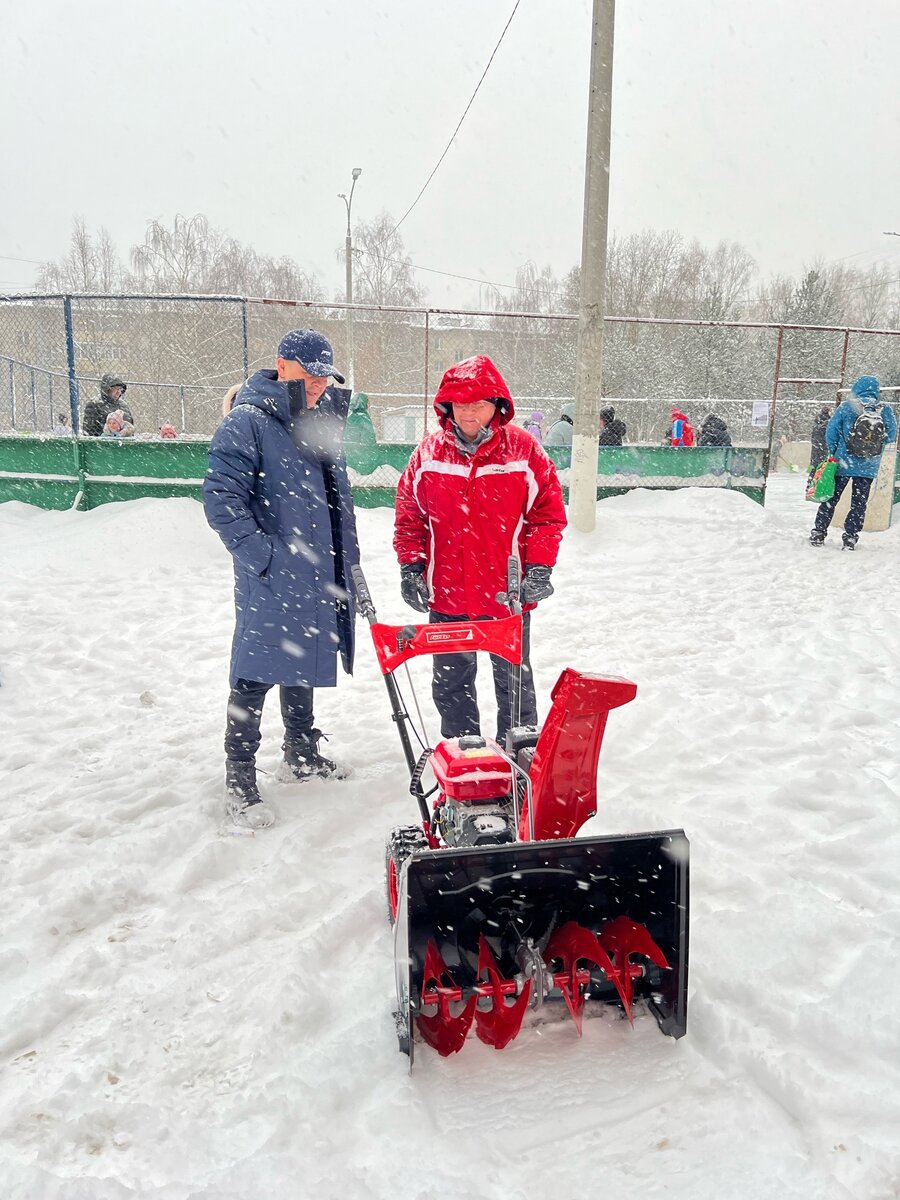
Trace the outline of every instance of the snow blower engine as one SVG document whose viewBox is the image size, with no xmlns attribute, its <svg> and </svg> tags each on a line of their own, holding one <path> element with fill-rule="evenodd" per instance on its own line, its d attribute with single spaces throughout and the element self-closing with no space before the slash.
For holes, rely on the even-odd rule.
<svg viewBox="0 0 900 1200">
<path fill-rule="evenodd" d="M 409 791 L 418 803 L 420 823 L 394 828 L 386 846 L 387 901 L 394 934 L 398 1039 L 412 1066 L 415 1041 L 423 1041 L 445 1056 L 461 1050 L 471 1030 L 483 1042 L 501 1050 L 518 1035 L 527 1017 L 537 1020 L 556 1012 L 570 1014 L 580 1035 L 584 1013 L 619 1009 L 633 1024 L 635 1005 L 649 1009 L 663 1032 L 678 1039 L 687 1031 L 689 844 L 682 829 L 611 836 L 576 837 L 584 822 L 595 816 L 597 763 L 609 712 L 635 698 L 636 685 L 627 680 L 564 669 L 551 693 L 551 707 L 542 729 L 519 725 L 522 649 L 519 560 L 511 558 L 504 602 L 512 615 L 501 619 L 398 626 L 379 624 L 362 569 L 352 571 L 359 611 L 367 618 L 411 778 Z M 394 677 L 397 668 L 415 656 L 482 651 L 509 662 L 511 727 L 503 747 L 490 738 L 473 735 L 446 739 L 429 748 L 408 713 Z M 436 784 L 426 793 L 422 779 L 429 768 Z M 410 735 L 412 731 L 423 748 L 417 756 Z"/>
</svg>

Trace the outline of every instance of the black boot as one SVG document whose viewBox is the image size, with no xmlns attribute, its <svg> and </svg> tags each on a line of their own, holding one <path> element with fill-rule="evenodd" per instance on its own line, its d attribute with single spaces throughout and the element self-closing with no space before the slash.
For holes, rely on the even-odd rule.
<svg viewBox="0 0 900 1200">
<path fill-rule="evenodd" d="M 311 729 L 308 734 L 286 741 L 283 746 L 284 758 L 282 769 L 282 778 L 299 780 L 318 779 L 346 779 L 351 774 L 350 769 L 327 758 L 320 754 L 318 748 L 319 742 L 323 737 L 328 740 L 319 729 Z"/>
<path fill-rule="evenodd" d="M 815 528 L 813 528 L 810 533 L 809 540 L 812 546 L 822 546 L 824 543 L 826 535 L 825 533 Z"/>
<path fill-rule="evenodd" d="M 275 813 L 271 806 L 262 800 L 257 787 L 255 761 L 226 760 L 226 813 L 235 823 L 252 829 L 268 827 L 274 823 Z"/>
</svg>

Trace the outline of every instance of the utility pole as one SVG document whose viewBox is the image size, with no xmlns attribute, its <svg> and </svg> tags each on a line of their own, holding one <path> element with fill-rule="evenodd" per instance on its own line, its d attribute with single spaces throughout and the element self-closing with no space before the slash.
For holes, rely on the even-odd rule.
<svg viewBox="0 0 900 1200">
<path fill-rule="evenodd" d="M 598 426 L 601 403 L 602 353 L 606 270 L 615 0 L 593 0 L 592 40 L 585 182 L 583 234 L 574 422 L 569 489 L 569 512 L 573 527 L 584 532 L 593 531 L 596 521 L 596 497 Z"/>
<path fill-rule="evenodd" d="M 353 194 L 356 182 L 362 172 L 361 168 L 353 168 L 351 187 L 349 194 L 339 193 L 339 198 L 343 199 L 346 207 L 347 220 L 345 238 L 345 301 L 348 305 L 353 303 L 352 233 L 351 228 L 351 210 Z M 347 310 L 348 331 L 348 384 L 352 391 L 354 385 L 354 354 L 353 313 L 351 308 Z"/>
</svg>

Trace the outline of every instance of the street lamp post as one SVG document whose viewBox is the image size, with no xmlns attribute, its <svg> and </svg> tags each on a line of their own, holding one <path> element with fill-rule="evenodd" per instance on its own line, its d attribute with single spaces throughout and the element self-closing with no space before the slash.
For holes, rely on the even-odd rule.
<svg viewBox="0 0 900 1200">
<path fill-rule="evenodd" d="M 362 172 L 361 168 L 353 168 L 350 194 L 340 193 L 339 198 L 343 199 L 345 204 L 347 217 L 345 240 L 345 302 L 349 305 L 353 303 L 352 236 L 351 227 L 351 210 L 353 194 L 357 180 Z M 348 381 L 351 391 L 354 385 L 354 362 L 353 315 L 352 309 L 347 309 L 348 329 Z"/>
</svg>

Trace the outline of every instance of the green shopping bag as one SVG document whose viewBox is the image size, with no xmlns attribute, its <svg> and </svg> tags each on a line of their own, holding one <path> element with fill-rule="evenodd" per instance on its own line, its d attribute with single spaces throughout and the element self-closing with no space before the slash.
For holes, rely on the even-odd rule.
<svg viewBox="0 0 900 1200">
<path fill-rule="evenodd" d="M 818 503 L 822 503 L 831 499 L 835 488 L 836 460 L 830 456 L 817 467 L 807 488 L 806 499 Z"/>
</svg>

